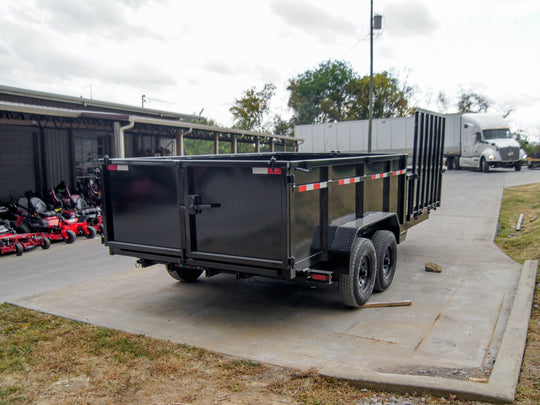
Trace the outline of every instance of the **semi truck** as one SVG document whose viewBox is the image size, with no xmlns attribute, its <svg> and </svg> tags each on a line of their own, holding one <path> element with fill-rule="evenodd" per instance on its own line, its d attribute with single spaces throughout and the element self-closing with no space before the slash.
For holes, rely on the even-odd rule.
<svg viewBox="0 0 540 405">
<path fill-rule="evenodd" d="M 519 142 L 513 138 L 507 123 L 503 118 L 493 114 L 473 113 L 446 114 L 445 140 L 443 152 L 448 169 L 471 168 L 486 172 L 493 167 L 506 167 L 521 170 L 523 154 Z M 299 125 L 295 127 L 295 136 L 305 140 L 298 150 L 305 152 L 344 151 L 366 151 L 368 143 L 368 120 L 306 125 Z M 411 116 L 373 120 L 372 141 L 372 151 L 388 153 L 394 152 L 412 154 L 415 127 L 415 117 Z"/>
<path fill-rule="evenodd" d="M 444 139 L 444 116 L 417 111 L 413 149 L 412 167 L 407 168 L 407 154 L 389 153 L 320 153 L 279 152 L 226 155 L 151 157 L 141 158 L 103 158 L 101 163 L 104 234 L 102 239 L 111 254 L 135 257 L 142 268 L 162 263 L 172 278 L 184 282 L 194 282 L 204 273 L 207 278 L 222 273 L 235 275 L 239 279 L 257 276 L 286 280 L 305 279 L 315 282 L 338 283 L 343 304 L 350 307 L 362 307 L 374 291 L 383 291 L 393 282 L 397 261 L 397 244 L 403 242 L 409 229 L 428 218 L 432 210 L 440 206 Z"/>
</svg>

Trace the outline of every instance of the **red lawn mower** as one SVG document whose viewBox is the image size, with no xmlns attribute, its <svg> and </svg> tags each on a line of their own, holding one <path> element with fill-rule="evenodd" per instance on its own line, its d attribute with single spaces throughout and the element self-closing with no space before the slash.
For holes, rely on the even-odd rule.
<svg viewBox="0 0 540 405">
<path fill-rule="evenodd" d="M 78 234 L 93 238 L 97 232 L 102 233 L 102 220 L 101 209 L 98 207 L 91 207 L 81 195 L 77 194 L 72 194 L 63 181 L 55 188 L 50 190 L 49 194 L 54 206 L 60 209 L 63 217 L 70 220 L 76 218 L 79 229 Z M 88 233 L 84 226 L 85 222 L 88 229 Z"/>
<path fill-rule="evenodd" d="M 49 210 L 46 204 L 40 199 L 27 192 L 24 197 L 18 199 L 16 203 L 11 206 L 16 206 L 14 224 L 15 230 L 20 233 L 27 233 L 33 231 L 47 233 L 48 238 L 54 241 L 63 240 L 67 243 L 73 243 L 78 235 L 83 235 L 89 238 L 93 238 L 96 234 L 95 229 L 87 224 L 86 221 L 81 221 L 77 218 L 64 218 L 61 214 L 61 210 Z"/>
<path fill-rule="evenodd" d="M 45 233 L 42 232 L 38 233 L 31 233 L 17 234 L 11 227 L 9 220 L 4 219 L 0 219 L 0 254 L 2 255 L 14 252 L 18 257 L 26 251 L 40 245 L 44 249 L 48 249 L 52 243 Z M 6 207 L 0 207 L 0 213 L 4 213 L 2 211 Z"/>
</svg>

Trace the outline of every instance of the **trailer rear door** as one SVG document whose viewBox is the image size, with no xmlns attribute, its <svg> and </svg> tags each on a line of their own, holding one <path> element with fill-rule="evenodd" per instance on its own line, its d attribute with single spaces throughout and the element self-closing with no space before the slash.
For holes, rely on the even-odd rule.
<svg viewBox="0 0 540 405">
<path fill-rule="evenodd" d="M 284 172 L 280 169 L 269 169 L 251 164 L 232 162 L 188 162 L 185 167 L 188 192 L 184 196 L 184 208 L 188 225 L 187 246 L 188 256 L 206 260 L 234 262 L 239 264 L 256 265 L 261 262 L 272 261 L 277 265 L 283 262 L 286 246 L 285 208 Z"/>
<path fill-rule="evenodd" d="M 106 219 L 113 223 L 107 224 L 107 233 L 109 242 L 120 244 L 126 249 L 131 245 L 139 251 L 148 251 L 152 252 L 165 251 L 176 256 L 181 256 L 181 247 L 179 193 L 177 186 L 180 177 L 179 168 L 171 164 L 167 165 L 157 162 L 153 164 L 147 163 L 134 163 L 130 162 L 125 164 L 109 164 L 105 174 L 108 178 L 106 182 L 108 199 L 104 202 L 110 206 L 105 210 L 109 213 Z"/>
</svg>

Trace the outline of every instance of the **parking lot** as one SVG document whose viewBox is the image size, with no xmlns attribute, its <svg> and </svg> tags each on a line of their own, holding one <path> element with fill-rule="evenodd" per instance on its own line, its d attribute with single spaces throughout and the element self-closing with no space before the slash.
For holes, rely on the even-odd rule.
<svg viewBox="0 0 540 405">
<path fill-rule="evenodd" d="M 530 289 L 532 270 L 525 280 L 521 266 L 502 254 L 493 243 L 503 187 L 540 182 L 540 170 L 524 171 L 495 170 L 487 173 L 452 171 L 444 173 L 442 206 L 425 222 L 412 229 L 404 243 L 399 246 L 398 268 L 394 282 L 387 291 L 372 296 L 371 301 L 412 300 L 412 306 L 353 310 L 342 306 L 336 285 L 311 284 L 306 282 L 287 282 L 256 278 L 238 281 L 230 275 L 220 275 L 191 284 L 179 283 L 169 277 L 161 265 L 136 270 L 134 258 L 110 256 L 98 239 L 88 240 L 80 238 L 73 245 L 55 244 L 51 249 L 31 251 L 21 257 L 9 256 L 0 258 L 0 300 L 58 315 L 100 325 L 192 345 L 247 359 L 303 369 L 316 368 L 321 373 L 385 386 L 429 388 L 442 391 L 478 393 L 480 398 L 496 387 L 491 386 L 494 361 L 504 364 L 500 357 L 508 326 L 513 320 L 519 283 Z M 442 266 L 443 273 L 426 273 L 424 267 L 425 262 L 435 262 Z M 471 383 L 470 378 L 490 378 L 490 384 Z"/>
</svg>

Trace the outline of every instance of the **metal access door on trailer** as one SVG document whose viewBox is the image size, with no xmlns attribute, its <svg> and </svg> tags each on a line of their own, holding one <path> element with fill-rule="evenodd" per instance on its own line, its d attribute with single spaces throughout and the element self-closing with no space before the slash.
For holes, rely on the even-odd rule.
<svg viewBox="0 0 540 405">
<path fill-rule="evenodd" d="M 184 208 L 187 226 L 186 257 L 213 262 L 224 261 L 240 265 L 275 268 L 281 268 L 286 263 L 287 239 L 286 196 L 285 177 L 280 169 L 270 174 L 267 167 L 256 168 L 257 162 L 237 162 L 233 165 L 228 162 L 188 161 L 183 163 L 184 177 Z"/>
</svg>

